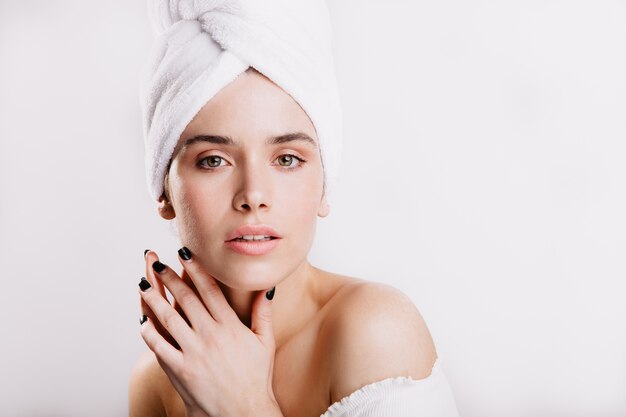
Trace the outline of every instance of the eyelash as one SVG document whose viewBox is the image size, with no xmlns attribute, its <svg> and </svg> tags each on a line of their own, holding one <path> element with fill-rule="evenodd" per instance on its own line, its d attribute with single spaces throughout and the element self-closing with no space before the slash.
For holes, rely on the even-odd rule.
<svg viewBox="0 0 626 417">
<path fill-rule="evenodd" d="M 286 156 L 290 156 L 300 162 L 292 167 L 286 167 L 279 165 L 285 169 L 283 170 L 294 170 L 302 167 L 307 161 L 293 154 L 285 153 L 287 154 L 281 154 L 278 158 Z M 222 165 L 216 167 L 212 167 L 206 166 L 202 162 L 208 159 L 216 157 L 222 160 L 226 160 L 218 155 L 209 155 L 197 161 L 197 166 L 205 170 L 209 170 L 211 171 L 217 169 Z"/>
</svg>

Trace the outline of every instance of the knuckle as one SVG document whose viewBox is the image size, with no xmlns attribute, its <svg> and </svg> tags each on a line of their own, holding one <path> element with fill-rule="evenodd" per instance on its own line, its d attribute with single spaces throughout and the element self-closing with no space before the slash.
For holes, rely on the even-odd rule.
<svg viewBox="0 0 626 417">
<path fill-rule="evenodd" d="M 183 305 L 190 305 L 196 302 L 197 301 L 197 297 L 196 296 L 192 291 L 186 289 L 182 291 L 181 292 L 177 299 L 177 303 Z"/>
<path fill-rule="evenodd" d="M 174 328 L 175 327 L 177 322 L 176 320 L 176 316 L 173 312 L 169 312 L 164 315 L 163 320 L 163 324 L 165 328 L 170 329 Z"/>
<path fill-rule="evenodd" d="M 267 309 L 261 311 L 260 314 L 261 319 L 265 321 L 271 321 L 272 317 L 272 313 L 271 310 Z"/>
<path fill-rule="evenodd" d="M 165 355 L 167 346 L 164 345 L 166 344 L 162 341 L 156 341 L 153 347 L 153 351 L 158 357 L 162 357 Z"/>
<path fill-rule="evenodd" d="M 217 296 L 222 293 L 222 291 L 218 284 L 216 280 L 209 280 L 206 290 L 208 292 L 209 296 L 213 297 Z"/>
</svg>

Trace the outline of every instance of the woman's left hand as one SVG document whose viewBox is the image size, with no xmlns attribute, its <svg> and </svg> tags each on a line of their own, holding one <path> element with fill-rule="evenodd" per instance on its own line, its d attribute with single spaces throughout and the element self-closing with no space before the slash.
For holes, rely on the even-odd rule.
<svg viewBox="0 0 626 417">
<path fill-rule="evenodd" d="M 150 252 L 146 257 L 149 280 L 154 283 L 161 282 L 167 287 L 186 317 L 181 316 L 160 291 L 149 288 L 145 291 L 139 291 L 144 304 L 150 309 L 152 314 L 180 346 L 179 351 L 161 335 L 151 320 L 147 320 L 142 324 L 141 335 L 148 346 L 154 353 L 161 366 L 182 398 L 188 415 L 200 415 L 204 413 L 212 417 L 238 417 L 244 415 L 281 415 L 272 387 L 275 345 L 272 323 L 272 302 L 266 298 L 266 291 L 261 291 L 253 301 L 250 328 L 245 326 L 228 303 L 215 278 L 204 272 L 194 259 L 185 260 L 179 257 L 183 268 L 183 278 L 190 279 L 195 287 L 195 292 L 174 270 L 156 260 Z"/>
</svg>

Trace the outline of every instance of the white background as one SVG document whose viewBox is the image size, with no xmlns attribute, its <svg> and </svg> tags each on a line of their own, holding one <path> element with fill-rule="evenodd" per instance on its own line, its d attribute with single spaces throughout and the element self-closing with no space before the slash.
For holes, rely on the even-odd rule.
<svg viewBox="0 0 626 417">
<path fill-rule="evenodd" d="M 428 323 L 463 417 L 614 417 L 626 415 L 626 55 L 626 3 L 622 1 L 392 1 L 334 0 L 330 5 L 335 36 L 336 65 L 344 111 L 345 139 L 341 182 L 328 218 L 320 220 L 311 262 L 324 269 L 396 286 L 411 296 Z M 0 417 L 126 416 L 129 369 L 145 346 L 139 334 L 137 284 L 143 272 L 143 249 L 156 249 L 165 261 L 175 266 L 178 244 L 169 224 L 158 216 L 145 184 L 138 90 L 139 75 L 153 41 L 144 1 L 0 1 Z"/>
</svg>

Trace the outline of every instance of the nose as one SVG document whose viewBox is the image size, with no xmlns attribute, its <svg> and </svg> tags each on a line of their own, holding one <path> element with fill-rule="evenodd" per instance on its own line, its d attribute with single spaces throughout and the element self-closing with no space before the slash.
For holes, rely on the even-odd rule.
<svg viewBox="0 0 626 417">
<path fill-rule="evenodd" d="M 233 203 L 234 209 L 241 212 L 256 212 L 262 210 L 266 210 L 271 207 L 270 198 L 270 187 L 268 174 L 263 172 L 262 169 L 255 169 L 249 168 L 242 172 L 238 191 L 234 194 Z"/>
</svg>

